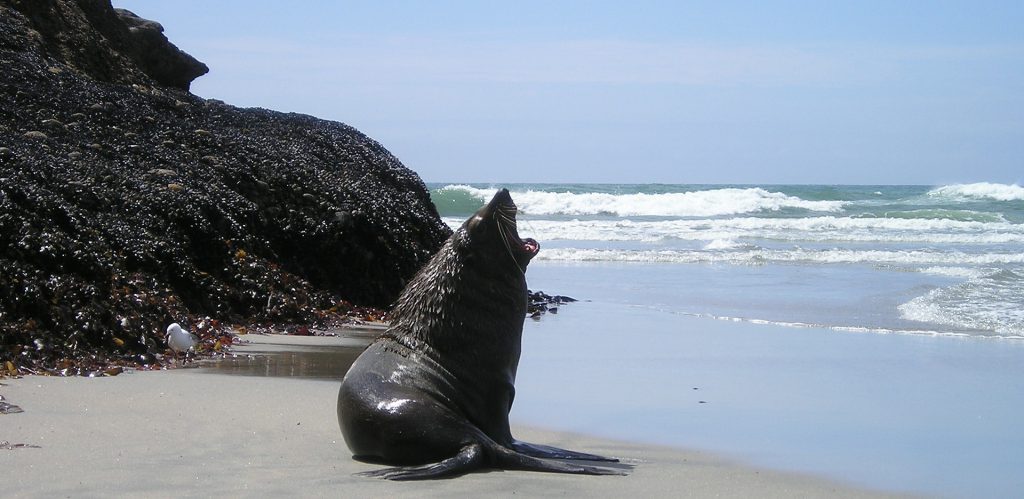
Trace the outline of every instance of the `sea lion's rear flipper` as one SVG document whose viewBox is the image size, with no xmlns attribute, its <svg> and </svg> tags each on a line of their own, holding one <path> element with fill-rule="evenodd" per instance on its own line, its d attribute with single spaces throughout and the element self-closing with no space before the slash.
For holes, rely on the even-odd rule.
<svg viewBox="0 0 1024 499">
<path fill-rule="evenodd" d="M 484 462 L 482 447 L 478 444 L 471 444 L 463 448 L 459 453 L 452 457 L 439 462 L 420 466 L 398 467 L 385 468 L 355 474 L 361 476 L 394 480 L 412 480 L 442 478 L 457 476 L 481 468 Z"/>
<path fill-rule="evenodd" d="M 495 452 L 496 468 L 559 473 L 594 475 L 626 475 L 631 466 L 623 467 L 604 467 L 578 464 L 555 460 L 543 459 L 524 454 L 501 446 L 496 446 Z M 594 456 L 601 459 L 608 460 L 599 456 Z M 586 455 L 578 453 L 572 453 L 578 455 Z"/>
<path fill-rule="evenodd" d="M 355 474 L 361 476 L 394 480 L 412 480 L 446 478 L 458 476 L 483 467 L 490 466 L 501 469 L 508 469 L 560 473 L 594 475 L 625 475 L 630 467 L 612 468 L 577 464 L 554 460 L 542 459 L 517 452 L 491 442 L 486 442 L 490 449 L 486 452 L 491 455 L 492 463 L 487 463 L 482 444 L 470 444 L 463 448 L 459 453 L 452 457 L 439 462 L 420 466 L 384 468 Z M 601 460 L 609 460 L 598 456 L 594 456 Z M 590 455 L 577 453 L 571 453 L 577 455 Z"/>
<path fill-rule="evenodd" d="M 545 445 L 535 444 L 519 441 L 513 441 L 511 448 L 515 451 L 529 456 L 548 459 L 560 459 L 581 460 L 611 462 L 618 462 L 618 459 L 591 454 L 573 451 Z"/>
</svg>

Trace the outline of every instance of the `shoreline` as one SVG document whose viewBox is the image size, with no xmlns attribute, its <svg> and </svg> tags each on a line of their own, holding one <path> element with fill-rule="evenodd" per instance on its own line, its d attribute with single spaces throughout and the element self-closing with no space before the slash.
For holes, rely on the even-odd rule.
<svg viewBox="0 0 1024 499">
<path fill-rule="evenodd" d="M 421 482 L 414 485 L 357 477 L 352 474 L 379 466 L 353 461 L 338 429 L 335 414 L 336 383 L 313 379 L 257 378 L 221 375 L 201 369 L 178 369 L 164 372 L 135 372 L 109 378 L 63 378 L 35 376 L 6 380 L 0 389 L 7 400 L 24 408 L 24 413 L 1 415 L 0 440 L 41 446 L 0 451 L 0 465 L 13 472 L 3 491 L 14 496 L 105 495 L 190 496 L 296 494 L 319 496 L 344 494 L 404 496 L 443 495 L 467 496 L 520 494 L 620 496 L 633 494 L 690 496 L 763 497 L 821 496 L 840 497 L 891 497 L 895 495 L 842 484 L 814 476 L 770 470 L 737 463 L 711 453 L 612 440 L 514 425 L 517 438 L 619 457 L 636 468 L 626 477 L 592 477 L 513 471 L 474 473 L 453 479 Z M 283 351 L 291 347 L 340 345 L 344 337 L 246 336 L 253 347 Z M 243 346 L 236 353 L 246 355 Z"/>
</svg>

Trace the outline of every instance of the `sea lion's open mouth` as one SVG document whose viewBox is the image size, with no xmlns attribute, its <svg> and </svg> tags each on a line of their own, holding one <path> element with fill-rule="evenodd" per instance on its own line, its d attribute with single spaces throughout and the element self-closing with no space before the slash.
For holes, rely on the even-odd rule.
<svg viewBox="0 0 1024 499">
<path fill-rule="evenodd" d="M 530 237 L 525 239 L 521 240 L 522 244 L 521 246 L 524 252 L 528 253 L 532 256 L 536 255 L 539 251 L 540 246 L 538 242 Z"/>
<path fill-rule="evenodd" d="M 510 249 L 514 249 L 518 252 L 524 254 L 528 258 L 534 257 L 539 251 L 540 245 L 534 238 L 527 238 L 524 239 L 519 237 L 515 220 L 512 214 L 512 217 L 504 218 L 504 223 L 502 227 L 503 236 L 506 240 L 506 244 Z M 512 211 L 514 213 L 515 208 L 513 206 Z"/>
<path fill-rule="evenodd" d="M 506 189 L 501 189 L 490 202 L 487 209 L 492 211 L 501 234 L 502 239 L 510 253 L 520 266 L 522 266 L 524 257 L 526 262 L 539 252 L 540 244 L 532 238 L 523 239 L 518 235 L 516 217 L 518 210 Z"/>
</svg>

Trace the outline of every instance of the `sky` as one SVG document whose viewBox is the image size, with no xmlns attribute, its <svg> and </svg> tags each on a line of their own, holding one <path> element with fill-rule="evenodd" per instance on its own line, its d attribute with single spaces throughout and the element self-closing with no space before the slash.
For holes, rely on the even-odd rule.
<svg viewBox="0 0 1024 499">
<path fill-rule="evenodd" d="M 381 143 L 427 182 L 828 184 L 879 184 L 1024 183 L 1024 1 L 805 1 L 742 2 L 720 1 L 405 1 L 113 0 L 113 5 L 161 23 L 173 44 L 207 64 L 212 70 L 192 83 L 192 93 L 238 106 L 302 113 L 349 124 Z"/>
</svg>

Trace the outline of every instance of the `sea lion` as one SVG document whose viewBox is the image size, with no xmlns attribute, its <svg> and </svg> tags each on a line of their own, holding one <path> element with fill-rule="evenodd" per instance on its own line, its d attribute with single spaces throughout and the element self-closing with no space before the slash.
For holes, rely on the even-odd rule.
<svg viewBox="0 0 1024 499">
<path fill-rule="evenodd" d="M 360 475 L 398 480 L 436 478 L 462 474 L 483 467 L 597 475 L 623 473 L 623 469 L 560 461 L 554 459 L 618 462 L 610 458 L 517 441 L 511 435 L 508 417 L 514 399 L 514 383 L 521 350 L 521 335 L 527 307 L 526 267 L 540 249 L 535 239 L 519 239 L 515 219 L 517 208 L 505 188 L 454 232 L 438 252 L 405 287 L 390 314 L 391 326 L 357 358 L 342 381 L 337 406 L 339 424 L 346 442 L 356 459 L 405 466 L 368 471 Z"/>
</svg>

